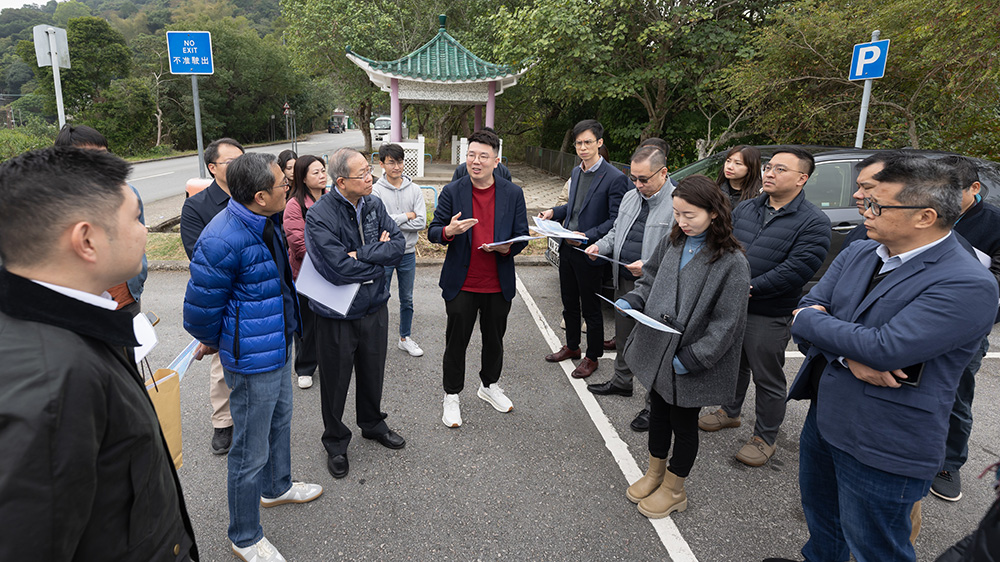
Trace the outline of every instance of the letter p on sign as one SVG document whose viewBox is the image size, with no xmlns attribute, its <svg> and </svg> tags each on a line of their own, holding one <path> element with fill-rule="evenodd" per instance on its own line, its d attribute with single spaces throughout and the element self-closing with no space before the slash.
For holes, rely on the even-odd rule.
<svg viewBox="0 0 1000 562">
<path fill-rule="evenodd" d="M 854 48 L 850 71 L 849 80 L 859 80 L 878 79 L 884 76 L 886 65 L 889 40 L 884 40 L 868 43 L 856 44 Z"/>
</svg>

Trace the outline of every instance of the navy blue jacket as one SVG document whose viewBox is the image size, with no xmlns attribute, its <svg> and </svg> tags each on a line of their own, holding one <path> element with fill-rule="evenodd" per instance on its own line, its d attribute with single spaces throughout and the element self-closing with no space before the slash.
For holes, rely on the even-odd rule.
<svg viewBox="0 0 1000 562">
<path fill-rule="evenodd" d="M 832 233 L 830 220 L 801 193 L 784 207 L 784 212 L 765 226 L 766 206 L 769 202 L 769 194 L 764 193 L 737 206 L 732 213 L 734 234 L 743 246 L 751 269 L 751 291 L 747 313 L 772 317 L 787 316 L 796 308 L 802 289 L 818 270 L 825 259 L 830 247 Z"/>
<path fill-rule="evenodd" d="M 331 191 L 312 205 L 306 215 L 305 236 L 306 250 L 316 270 L 328 281 L 336 285 L 362 284 L 345 316 L 311 299 L 310 308 L 323 317 L 337 319 L 359 319 L 375 312 L 388 301 L 390 294 L 384 279 L 386 266 L 396 266 L 401 261 L 405 247 L 405 239 L 395 222 L 388 214 L 381 200 L 371 194 L 362 197 L 363 204 L 360 231 L 355 207 L 342 196 L 335 186 Z M 389 231 L 390 242 L 378 242 L 382 231 Z M 347 254 L 356 250 L 357 260 Z"/>
<path fill-rule="evenodd" d="M 842 250 L 817 285 L 803 298 L 799 306 L 823 305 L 828 312 L 803 307 L 790 328 L 797 344 L 812 344 L 789 392 L 789 399 L 808 399 L 811 394 L 810 377 L 815 361 L 823 361 L 816 408 L 818 428 L 827 442 L 864 464 L 889 473 L 925 480 L 933 479 L 943 464 L 951 408 L 962 372 L 992 327 L 995 309 L 982 303 L 997 303 L 998 287 L 994 278 L 951 236 L 890 272 L 869 294 L 865 295 L 876 266 L 883 263 L 876 253 L 877 241 L 858 241 Z M 879 387 L 860 380 L 837 360 L 841 355 L 883 372 L 923 363 L 923 371 L 919 386 Z"/>
<path fill-rule="evenodd" d="M 595 176 L 585 197 L 579 215 L 578 229 L 589 238 L 582 248 L 595 243 L 611 230 L 618 213 L 620 202 L 630 186 L 626 176 L 605 159 L 595 172 Z M 553 219 L 560 222 L 567 227 L 582 170 L 579 165 L 572 170 L 569 195 L 567 204 L 553 208 Z M 603 260 L 592 260 L 596 266 L 604 266 Z"/>
<path fill-rule="evenodd" d="M 226 208 L 212 219 L 198 239 L 190 265 L 190 278 L 183 307 L 184 329 L 204 344 L 219 350 L 222 365 L 228 370 L 246 375 L 268 372 L 281 368 L 287 360 L 286 351 L 291 342 L 286 336 L 285 299 L 282 290 L 283 282 L 295 293 L 288 260 L 276 215 L 267 218 L 256 214 L 231 199 Z M 275 235 L 281 253 L 275 258 L 262 238 L 267 220 L 275 223 Z M 291 298 L 296 328 L 299 320 L 298 298 Z M 284 281 L 275 259 L 284 260 Z"/>
<path fill-rule="evenodd" d="M 448 302 L 457 296 L 465 282 L 473 249 L 471 245 L 472 236 L 471 229 L 446 241 L 443 232 L 455 214 L 462 212 L 461 218 L 473 218 L 472 183 L 470 176 L 466 176 L 450 183 L 442 189 L 434 215 L 428 230 L 428 239 L 432 242 L 449 245 L 439 280 L 443 298 Z M 525 202 L 522 188 L 494 174 L 495 186 L 494 241 L 502 241 L 529 234 Z M 495 254 L 497 262 L 497 272 L 502 292 L 506 301 L 512 301 L 516 292 L 516 285 L 514 269 L 514 256 L 522 251 L 528 242 L 519 242 L 512 245 L 508 255 Z"/>
<path fill-rule="evenodd" d="M 184 249 L 189 259 L 193 256 L 195 245 L 203 230 L 214 217 L 226 207 L 230 197 L 214 180 L 207 188 L 186 199 L 183 204 L 180 225 L 180 233 Z"/>
</svg>

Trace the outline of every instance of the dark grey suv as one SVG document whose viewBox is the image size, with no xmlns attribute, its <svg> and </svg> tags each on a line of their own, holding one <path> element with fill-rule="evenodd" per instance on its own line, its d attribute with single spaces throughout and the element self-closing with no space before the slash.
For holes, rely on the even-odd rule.
<svg viewBox="0 0 1000 562">
<path fill-rule="evenodd" d="M 839 252 L 848 232 L 863 222 L 863 217 L 859 214 L 852 195 L 856 189 L 857 170 L 854 165 L 873 154 L 884 151 L 811 145 L 799 145 L 814 155 L 816 168 L 803 188 L 807 199 L 822 210 L 830 219 L 833 233 L 830 251 L 823 265 L 807 286 L 806 291 L 816 283 Z M 973 158 L 978 165 L 983 197 L 992 204 L 1000 204 L 1000 165 L 994 162 Z M 724 151 L 681 168 L 670 174 L 675 181 L 694 174 L 702 174 L 715 179 L 727 156 Z M 765 145 L 756 147 L 761 151 L 763 164 L 787 145 Z M 906 150 L 905 152 L 932 158 L 939 158 L 954 154 L 949 152 L 914 150 Z"/>
</svg>

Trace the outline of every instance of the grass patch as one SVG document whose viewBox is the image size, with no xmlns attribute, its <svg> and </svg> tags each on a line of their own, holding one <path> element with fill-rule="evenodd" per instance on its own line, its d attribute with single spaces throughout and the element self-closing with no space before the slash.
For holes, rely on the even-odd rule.
<svg viewBox="0 0 1000 562">
<path fill-rule="evenodd" d="M 163 233 L 149 232 L 146 247 L 146 251 L 147 259 L 151 261 L 156 260 L 178 260 L 187 261 L 187 257 L 179 233 Z"/>
</svg>

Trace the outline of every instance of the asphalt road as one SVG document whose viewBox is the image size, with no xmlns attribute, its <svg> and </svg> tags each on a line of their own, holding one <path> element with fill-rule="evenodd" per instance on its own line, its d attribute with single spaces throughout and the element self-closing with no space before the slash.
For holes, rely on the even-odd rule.
<svg viewBox="0 0 1000 562">
<path fill-rule="evenodd" d="M 644 434 L 633 433 L 627 426 L 643 402 L 641 391 L 630 398 L 592 396 L 560 366 L 542 360 L 563 335 L 558 327 L 561 310 L 556 269 L 548 266 L 518 267 L 521 289 L 513 305 L 505 341 L 506 359 L 500 383 L 516 407 L 510 414 L 500 414 L 476 397 L 479 348 L 473 335 L 466 388 L 461 395 L 464 426 L 453 430 L 441 424 L 441 370 L 445 316 L 437 282 L 439 267 L 419 267 L 416 279 L 414 337 L 427 354 L 413 359 L 390 343 L 383 403 L 389 425 L 408 440 L 404 450 L 390 451 L 356 433 L 349 450 L 352 471 L 346 479 L 334 480 L 326 470 L 318 389 L 295 390 L 292 441 L 292 479 L 321 483 L 326 493 L 313 503 L 261 509 L 265 534 L 289 560 L 655 560 L 750 561 L 776 555 L 795 558 L 808 536 L 800 505 L 797 481 L 798 436 L 808 404 L 790 403 L 774 459 L 761 468 L 748 468 L 732 458 L 751 432 L 752 412 L 745 412 L 743 427 L 702 435 L 699 457 L 687 482 L 689 508 L 653 525 L 623 496 L 628 483 L 645 469 L 648 456 Z M 232 560 L 227 539 L 226 460 L 209 452 L 208 364 L 194 364 L 182 384 L 184 464 L 180 474 L 203 560 Z M 997 444 L 998 360 L 987 358 L 979 375 L 969 462 L 963 471 L 965 498 L 950 504 L 929 496 L 924 501 L 924 527 L 917 543 L 918 560 L 929 561 L 975 527 L 991 502 L 992 490 L 974 476 L 1000 456 Z M 164 365 L 190 341 L 181 324 L 181 306 L 188 275 L 184 272 L 152 271 L 143 296 L 143 307 L 160 315 L 159 344 L 149 356 L 154 368 Z M 589 382 L 607 380 L 612 368 L 607 357 Z M 398 302 L 390 300 L 390 339 L 396 335 Z M 791 357 L 785 367 L 790 382 L 801 361 Z M 353 420 L 353 399 L 349 398 L 345 419 Z"/>
<path fill-rule="evenodd" d="M 150 203 L 183 193 L 188 179 L 200 177 L 197 155 L 173 158 L 135 164 L 129 182 L 137 188 L 144 203 Z M 358 130 L 352 130 L 341 134 L 320 133 L 310 134 L 308 140 L 297 142 L 297 154 L 312 154 L 319 155 L 331 153 L 339 148 L 347 146 L 359 147 L 363 145 L 363 134 Z M 292 147 L 290 143 L 279 144 L 249 148 L 250 152 L 266 152 L 277 154 Z M 211 140 L 206 138 L 206 145 Z"/>
</svg>

